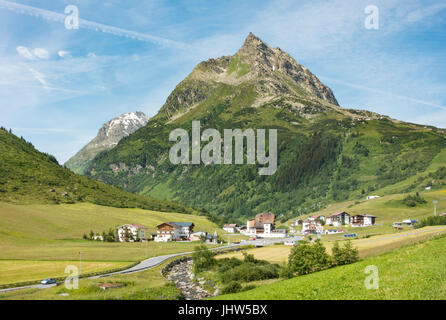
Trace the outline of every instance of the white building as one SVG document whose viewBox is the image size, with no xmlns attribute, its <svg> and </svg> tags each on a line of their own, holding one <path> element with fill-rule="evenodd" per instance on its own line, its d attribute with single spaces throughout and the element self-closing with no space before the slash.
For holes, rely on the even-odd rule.
<svg viewBox="0 0 446 320">
<path fill-rule="evenodd" d="M 367 195 L 366 200 L 370 200 L 380 198 L 380 196 L 376 195 L 370 195 L 372 196 L 368 196 Z"/>
<path fill-rule="evenodd" d="M 305 235 L 306 234 L 320 234 L 322 233 L 324 229 L 321 223 L 317 220 L 313 218 L 310 218 L 302 222 L 302 228 L 301 233 Z"/>
<path fill-rule="evenodd" d="M 229 233 L 236 233 L 238 230 L 238 225 L 236 224 L 226 224 L 223 226 L 223 230 Z"/>
<path fill-rule="evenodd" d="M 157 242 L 166 242 L 176 240 L 174 241 L 186 240 L 190 240 L 191 235 L 193 232 L 194 224 L 189 222 L 167 222 L 157 226 L 157 235 L 154 240 Z"/>
<path fill-rule="evenodd" d="M 325 216 L 323 215 L 314 215 L 312 216 L 311 217 L 311 218 L 322 221 L 325 221 Z"/>
<path fill-rule="evenodd" d="M 247 220 L 246 230 L 241 229 L 241 233 L 249 236 L 263 238 L 283 238 L 287 236 L 287 230 L 284 229 L 278 230 L 275 229 L 275 215 L 272 213 L 262 213 L 256 215 L 255 219 Z"/>
<path fill-rule="evenodd" d="M 333 234 L 344 233 L 345 231 L 341 229 L 326 229 L 328 230 L 324 230 L 323 234 L 328 235 Z"/>
<path fill-rule="evenodd" d="M 351 226 L 354 227 L 364 227 L 371 226 L 375 225 L 376 217 L 372 215 L 364 214 L 358 214 L 360 215 L 353 216 L 351 220 Z"/>
<path fill-rule="evenodd" d="M 118 239 L 121 242 L 133 242 L 138 240 L 141 241 L 146 240 L 146 227 L 138 224 L 127 224 L 117 227 Z"/>
<path fill-rule="evenodd" d="M 331 225 L 336 227 L 342 225 L 346 225 L 350 224 L 350 216 L 348 213 L 344 212 L 339 212 L 327 216 L 326 219 L 325 224 L 327 225 Z"/>
</svg>

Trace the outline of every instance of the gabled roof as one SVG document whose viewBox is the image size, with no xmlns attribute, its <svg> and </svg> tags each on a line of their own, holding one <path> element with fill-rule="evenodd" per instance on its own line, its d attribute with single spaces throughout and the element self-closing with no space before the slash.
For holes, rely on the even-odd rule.
<svg viewBox="0 0 446 320">
<path fill-rule="evenodd" d="M 144 226 L 139 224 L 133 224 L 131 225 L 139 229 L 146 229 L 148 228 Z"/>
<path fill-rule="evenodd" d="M 119 229 L 125 227 L 134 227 L 138 229 L 146 229 L 148 228 L 144 226 L 139 224 L 126 224 L 124 225 L 118 226 L 117 229 Z"/>
<path fill-rule="evenodd" d="M 157 226 L 157 228 L 161 227 L 163 225 L 168 225 L 174 228 L 190 227 L 195 225 L 194 224 L 190 222 L 166 222 Z"/>
<path fill-rule="evenodd" d="M 353 217 L 359 216 L 366 217 L 375 217 L 375 218 L 377 217 L 372 215 L 366 214 L 359 214 Z"/>
<path fill-rule="evenodd" d="M 237 224 L 226 224 L 225 223 L 224 228 L 234 228 L 238 226 Z"/>
<path fill-rule="evenodd" d="M 349 215 L 347 212 L 343 211 L 341 212 L 339 212 L 328 215 L 327 217 L 332 217 L 337 216 L 343 214 Z"/>
<path fill-rule="evenodd" d="M 199 231 L 197 232 L 195 232 L 190 235 L 193 236 L 202 236 L 202 235 L 206 236 L 207 234 L 207 232 Z"/>
<path fill-rule="evenodd" d="M 256 215 L 255 219 L 256 223 L 263 225 L 264 224 L 274 224 L 275 216 L 273 213 L 269 212 L 270 213 L 261 213 Z"/>
<path fill-rule="evenodd" d="M 194 226 L 194 224 L 190 222 L 169 222 L 172 224 L 176 224 L 177 226 L 184 227 L 189 227 Z"/>
</svg>

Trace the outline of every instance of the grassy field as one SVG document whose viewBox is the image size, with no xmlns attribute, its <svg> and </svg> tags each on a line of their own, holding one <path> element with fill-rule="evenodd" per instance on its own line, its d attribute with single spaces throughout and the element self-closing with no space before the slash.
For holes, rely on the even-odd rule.
<svg viewBox="0 0 446 320">
<path fill-rule="evenodd" d="M 63 284 L 58 286 L 42 290 L 36 288 L 0 293 L 0 300 L 117 300 L 154 300 L 177 299 L 180 293 L 178 289 L 161 275 L 160 270 L 168 262 L 166 262 L 155 268 L 137 273 L 125 275 L 116 275 L 104 278 L 96 279 L 87 279 L 79 281 L 79 289 L 73 290 L 67 290 Z M 114 289 L 102 290 L 95 285 L 99 283 L 120 283 L 126 286 Z"/>
<path fill-rule="evenodd" d="M 311 274 L 277 282 L 240 293 L 216 297 L 216 299 L 255 300 L 278 299 L 284 300 L 289 299 L 419 299 L 446 299 L 446 255 L 444 254 L 446 245 L 446 238 L 444 237 L 405 247 L 377 256 L 367 258 L 351 265 L 341 266 Z M 365 282 L 368 275 L 364 273 L 367 266 L 374 266 L 378 267 L 379 289 L 366 289 Z"/>
<path fill-rule="evenodd" d="M 393 234 L 374 236 L 364 239 L 356 239 L 352 240 L 353 245 L 359 249 L 360 258 L 363 258 L 387 252 L 405 246 L 426 240 L 441 234 L 446 234 L 446 226 L 434 226 L 432 227 L 424 227 L 424 228 L 400 232 Z M 273 245 L 260 248 L 256 248 L 247 250 L 249 253 L 254 255 L 256 259 L 269 261 L 269 262 L 281 264 L 285 263 L 288 259 L 292 246 L 278 245 Z M 243 258 L 242 252 L 236 252 L 217 256 L 217 258 L 234 257 L 241 259 Z M 334 242 L 329 240 L 329 241 L 323 239 L 324 246 L 327 248 L 328 253 L 330 253 Z"/>
<path fill-rule="evenodd" d="M 27 261 L 19 260 L 0 260 L 0 285 L 19 282 L 33 281 L 38 279 L 62 277 L 67 276 L 64 269 L 69 265 L 73 265 L 79 268 L 79 261 L 39 261 L 25 260 Z M 91 273 L 99 271 L 115 269 L 124 267 L 130 264 L 129 262 L 111 262 L 82 261 L 82 273 Z"/>
<path fill-rule="evenodd" d="M 120 224 L 131 223 L 137 223 L 146 226 L 149 232 L 155 232 L 157 224 L 167 221 L 189 221 L 195 223 L 195 230 L 199 231 L 218 232 L 221 236 L 225 232 L 204 217 L 194 215 L 160 212 L 138 209 L 125 209 L 100 206 L 88 203 L 53 205 L 17 205 L 6 203 L 0 203 L 0 260 L 7 260 L 0 264 L 0 273 L 3 277 L 3 282 L 17 282 L 22 279 L 31 280 L 37 280 L 54 274 L 53 264 L 43 261 L 59 261 L 58 264 L 65 265 L 70 261 L 77 261 L 81 251 L 83 260 L 97 263 L 103 262 L 103 269 L 98 263 L 95 271 L 108 270 L 110 264 L 126 265 L 145 258 L 172 253 L 191 251 L 198 244 L 177 242 L 167 243 L 113 243 L 82 240 L 82 234 L 92 231 L 101 233 Z M 38 261 L 42 264 L 39 271 L 34 278 L 30 278 L 27 266 Z M 16 271 L 12 277 L 11 260 L 15 260 Z M 19 267 L 20 263 L 24 268 Z"/>
</svg>

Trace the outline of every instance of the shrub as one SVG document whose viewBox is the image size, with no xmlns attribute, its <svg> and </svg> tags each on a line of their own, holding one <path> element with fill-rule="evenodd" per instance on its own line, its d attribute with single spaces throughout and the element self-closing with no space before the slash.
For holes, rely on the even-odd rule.
<svg viewBox="0 0 446 320">
<path fill-rule="evenodd" d="M 207 270 L 216 265 L 216 260 L 213 253 L 207 249 L 208 248 L 204 245 L 200 245 L 200 246 L 195 247 L 195 252 L 192 254 L 193 264 L 194 273 L 198 273 Z"/>
<path fill-rule="evenodd" d="M 300 241 L 298 245 L 293 247 L 289 256 L 289 261 L 288 266 L 293 274 L 302 275 L 325 269 L 332 265 L 332 259 L 327 253 L 325 248 L 318 238 L 313 244 L 311 244 L 305 241 Z"/>
<path fill-rule="evenodd" d="M 342 265 L 349 264 L 355 262 L 359 260 L 359 253 L 357 248 L 353 247 L 353 246 L 350 240 L 348 240 L 348 241 L 344 243 L 344 247 L 342 249 L 339 245 L 338 241 L 336 241 L 333 247 L 332 252 L 333 261 L 333 265 Z"/>
<path fill-rule="evenodd" d="M 424 204 L 428 202 L 421 196 L 420 196 L 418 192 L 417 191 L 416 195 L 410 195 L 406 196 L 403 200 L 403 203 L 410 207 L 414 207 L 418 204 Z"/>
<path fill-rule="evenodd" d="M 256 260 L 253 254 L 248 254 L 247 252 L 243 252 L 244 260 L 245 263 L 256 263 L 260 261 Z"/>
<path fill-rule="evenodd" d="M 236 293 L 242 291 L 242 287 L 240 283 L 236 281 L 233 281 L 229 283 L 224 287 L 223 286 L 221 293 L 224 294 Z"/>
<path fill-rule="evenodd" d="M 279 278 L 279 274 L 280 266 L 266 262 L 262 264 L 246 263 L 246 262 L 232 269 L 226 271 L 220 274 L 221 282 L 224 283 L 228 283 L 232 281 L 247 282 L 269 279 Z"/>
<path fill-rule="evenodd" d="M 280 269 L 279 276 L 282 278 L 289 279 L 293 277 L 294 275 L 294 273 L 288 265 L 286 266 L 285 266 Z"/>
<path fill-rule="evenodd" d="M 424 219 L 415 225 L 415 228 L 421 228 L 427 226 L 442 225 L 446 225 L 446 216 L 432 216 Z"/>
<path fill-rule="evenodd" d="M 218 270 L 216 270 L 220 273 L 223 273 L 229 270 L 232 270 L 233 268 L 238 266 L 242 264 L 243 262 L 240 260 L 236 258 L 225 258 L 221 259 L 218 259 L 217 262 L 218 266 Z"/>
</svg>

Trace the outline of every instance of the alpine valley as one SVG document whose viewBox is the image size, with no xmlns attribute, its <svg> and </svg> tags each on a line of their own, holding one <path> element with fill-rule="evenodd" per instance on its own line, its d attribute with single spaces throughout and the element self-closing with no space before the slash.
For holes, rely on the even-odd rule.
<svg viewBox="0 0 446 320">
<path fill-rule="evenodd" d="M 189 206 L 205 209 L 223 220 L 242 220 L 259 212 L 273 211 L 283 221 L 300 214 L 316 211 L 331 203 L 362 198 L 371 193 L 378 194 L 401 193 L 420 190 L 426 186 L 445 184 L 444 168 L 429 170 L 430 163 L 441 161 L 446 147 L 445 130 L 432 127 L 403 122 L 373 112 L 341 108 L 333 92 L 305 67 L 279 48 L 272 48 L 250 33 L 237 54 L 200 62 L 189 75 L 175 88 L 157 114 L 142 127 L 129 135 L 125 134 L 116 146 L 102 150 L 94 158 L 72 168 L 90 177 L 137 194 L 181 202 Z M 169 141 L 169 133 L 176 128 L 183 128 L 190 132 L 192 120 L 200 120 L 202 130 L 213 128 L 221 132 L 225 129 L 278 129 L 278 169 L 274 175 L 261 177 L 258 173 L 258 165 L 173 165 L 169 160 L 169 149 L 174 143 Z"/>
</svg>

